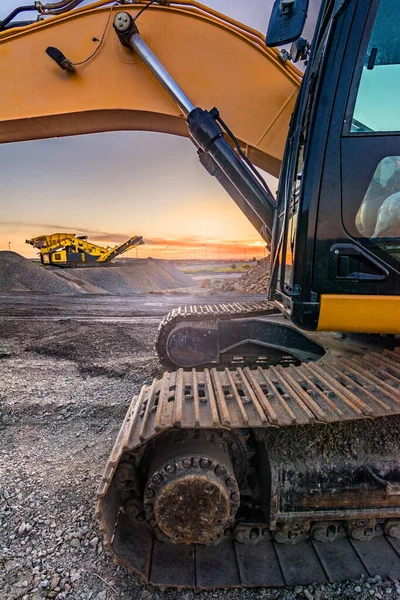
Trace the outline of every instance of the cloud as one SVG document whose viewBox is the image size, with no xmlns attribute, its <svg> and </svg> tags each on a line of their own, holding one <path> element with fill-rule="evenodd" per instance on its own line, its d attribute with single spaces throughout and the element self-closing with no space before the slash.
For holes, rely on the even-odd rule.
<svg viewBox="0 0 400 600">
<path fill-rule="evenodd" d="M 79 226 L 67 224 L 43 223 L 32 222 L 18 221 L 0 221 L 0 226 L 5 227 L 9 226 L 12 227 L 25 227 L 43 229 L 50 229 L 54 231 L 58 230 L 63 232 L 86 233 L 105 235 L 114 235 L 109 233 L 96 230 L 91 230 L 84 227 L 83 228 Z"/>
<path fill-rule="evenodd" d="M 204 237 L 194 236 L 186 236 L 178 238 L 158 237 L 150 237 L 144 236 L 145 245 L 166 248 L 199 249 L 205 246 L 210 250 L 233 251 L 239 248 L 259 246 L 260 242 L 260 238 L 222 240 L 208 239 Z M 113 232 L 107 232 L 94 229 L 89 229 L 75 225 L 51 223 L 36 223 L 20 221 L 1 221 L 0 226 L 17 227 L 22 227 L 41 231 L 46 230 L 50 232 L 70 232 L 78 234 L 87 234 L 92 242 L 104 243 L 112 245 L 122 243 L 129 239 L 135 233 Z"/>
<path fill-rule="evenodd" d="M 74 233 L 80 235 L 89 235 L 93 241 L 108 243 L 122 243 L 129 239 L 133 234 L 106 232 L 95 229 L 90 229 L 77 225 L 65 224 L 32 222 L 16 221 L 0 221 L 0 227 L 20 227 L 24 228 L 35 229 L 38 231 L 47 231 L 48 233 L 59 232 L 63 232 Z"/>
</svg>

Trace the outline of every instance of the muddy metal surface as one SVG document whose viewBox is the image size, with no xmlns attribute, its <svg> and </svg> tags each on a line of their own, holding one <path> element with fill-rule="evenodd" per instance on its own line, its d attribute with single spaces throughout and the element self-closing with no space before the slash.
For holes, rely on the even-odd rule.
<svg viewBox="0 0 400 600">
<path fill-rule="evenodd" d="M 379 577 L 364 578 L 351 583 L 323 584 L 292 588 L 217 591 L 197 594 L 190 591 L 155 591 L 116 563 L 104 549 L 94 512 L 95 491 L 131 398 L 140 388 L 162 372 L 154 351 L 154 339 L 160 317 L 179 304 L 232 301 L 233 295 L 207 297 L 191 295 L 140 295 L 127 298 L 99 296 L 71 297 L 35 294 L 1 294 L 0 302 L 0 600 L 52 598 L 91 600 L 136 599 L 140 600 L 183 599 L 245 599 L 279 598 L 284 600 L 350 598 L 400 598 L 400 585 L 393 581 L 382 582 Z M 243 301 L 247 296 L 234 296 Z"/>
</svg>

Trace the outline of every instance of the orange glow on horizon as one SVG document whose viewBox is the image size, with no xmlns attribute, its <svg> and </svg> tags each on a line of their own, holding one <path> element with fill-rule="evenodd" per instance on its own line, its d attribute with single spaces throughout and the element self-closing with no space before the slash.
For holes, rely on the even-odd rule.
<svg viewBox="0 0 400 600">
<path fill-rule="evenodd" d="M 256 240 L 233 241 L 217 243 L 217 242 L 200 242 L 187 245 L 185 240 L 171 239 L 158 244 L 146 243 L 122 255 L 131 258 L 146 258 L 150 257 L 167 260 L 249 260 L 254 257 L 258 259 L 262 258 L 268 254 L 265 248 L 264 242 Z M 10 240 L 10 250 L 18 253 L 27 258 L 35 258 L 40 255 L 36 249 L 22 243 L 18 240 Z M 111 243 L 107 244 L 90 237 L 91 242 L 110 247 L 116 245 Z M 0 250 L 9 250 L 8 243 L 1 242 Z"/>
<path fill-rule="evenodd" d="M 78 235 L 87 235 L 89 241 L 104 246 L 114 246 L 122 243 L 134 235 L 142 235 L 146 244 L 126 253 L 127 257 L 147 257 L 177 259 L 212 259 L 237 260 L 263 257 L 265 253 L 264 243 L 254 228 L 231 198 L 201 166 L 190 142 L 180 137 L 142 132 L 112 132 L 108 134 L 71 137 L 3 145 L 1 151 L 3 168 L 8 174 L 3 192 L 3 207 L 0 225 L 0 250 L 12 250 L 29 258 L 37 258 L 37 250 L 24 241 L 40 235 L 61 232 L 73 232 Z M 39 155 L 41 164 L 46 164 L 46 175 L 38 178 L 36 168 Z M 264 174 L 273 190 L 276 182 L 268 174 Z M 73 177 L 65 177 L 65 171 L 74 173 Z"/>
<path fill-rule="evenodd" d="M 8 250 L 10 245 L 10 249 L 28 258 L 34 258 L 38 256 L 38 251 L 25 243 L 25 240 L 40 234 L 67 231 L 72 231 L 79 235 L 87 235 L 90 242 L 107 247 L 113 247 L 124 242 L 134 234 L 143 235 L 145 244 L 128 252 L 124 255 L 131 258 L 145 258 L 150 257 L 171 260 L 183 260 L 187 259 L 204 260 L 249 260 L 254 257 L 258 259 L 266 255 L 265 242 L 255 233 L 254 237 L 246 236 L 229 239 L 221 239 L 217 236 L 207 237 L 193 234 L 191 229 L 189 235 L 183 236 L 168 236 L 162 237 L 146 236 L 139 226 L 133 232 L 125 233 L 112 233 L 86 230 L 75 227 L 60 227 L 55 225 L 21 224 L 11 224 L 5 232 L 5 223 L 0 231 L 0 250 Z M 229 227 L 235 233 L 240 233 L 240 225 L 243 225 L 243 216 L 238 214 L 239 232 L 232 224 L 233 219 L 230 214 Z M 244 230 L 248 233 L 246 220 Z M 153 229 L 159 231 L 159 227 Z M 250 234 L 253 228 L 250 226 Z"/>
</svg>

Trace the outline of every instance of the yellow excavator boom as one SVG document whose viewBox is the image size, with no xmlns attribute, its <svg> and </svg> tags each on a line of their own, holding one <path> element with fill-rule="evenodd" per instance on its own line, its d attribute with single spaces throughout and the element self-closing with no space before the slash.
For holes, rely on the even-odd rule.
<svg viewBox="0 0 400 600">
<path fill-rule="evenodd" d="M 0 143 L 115 130 L 146 130 L 188 136 L 186 122 L 182 114 L 135 53 L 121 45 L 112 29 L 113 18 L 120 8 L 104 1 L 24 27 L 7 30 L 0 34 L 0 62 L 2 66 L 2 84 L 7 93 L 3 95 L 0 119 Z M 266 47 L 262 34 L 196 2 L 175 0 L 168 6 L 153 4 L 137 20 L 143 37 L 182 88 L 188 92 L 195 106 L 211 108 L 216 105 L 225 121 L 234 132 L 242 148 L 253 163 L 275 176 L 279 174 L 290 118 L 301 80 L 301 73 L 289 62 L 281 62 L 278 51 Z M 78 67 L 75 73 L 64 72 L 45 53 L 47 46 L 56 46 L 73 62 L 85 61 L 96 49 L 105 30 L 104 40 L 96 54 Z M 140 2 L 123 6 L 134 17 L 144 4 Z"/>
</svg>

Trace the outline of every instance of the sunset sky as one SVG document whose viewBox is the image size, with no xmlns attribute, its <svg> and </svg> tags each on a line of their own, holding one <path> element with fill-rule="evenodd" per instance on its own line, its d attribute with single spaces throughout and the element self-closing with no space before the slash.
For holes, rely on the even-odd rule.
<svg viewBox="0 0 400 600">
<path fill-rule="evenodd" d="M 112 132 L 101 134 L 0 145 L 0 159 L 2 179 L 0 202 L 0 250 L 10 249 L 29 257 L 35 257 L 37 250 L 25 244 L 25 239 L 46 233 L 69 232 L 88 235 L 91 241 L 106 245 L 114 245 L 136 234 L 142 235 L 147 243 L 138 249 L 138 257 L 179 258 L 210 258 L 241 258 L 264 255 L 264 244 L 255 230 L 214 178 L 210 177 L 199 164 L 194 146 L 189 140 L 170 135 L 141 132 Z M 209 0 L 206 4 L 265 33 L 272 4 L 272 0 Z M 17 0 L 2 0 L 0 20 L 18 4 Z M 277 186 L 276 180 L 266 176 L 274 192 Z M 135 256 L 134 250 L 127 255 Z"/>
<path fill-rule="evenodd" d="M 7 249 L 10 240 L 12 250 L 33 257 L 37 251 L 24 243 L 26 239 L 44 233 L 63 231 L 87 234 L 92 241 L 112 246 L 136 234 L 144 236 L 145 244 L 138 249 L 138 257 L 179 258 L 205 258 L 206 248 L 208 258 L 224 258 L 254 255 L 263 256 L 263 245 L 255 230 L 223 189 L 198 164 L 195 149 L 187 139 L 162 134 L 139 132 L 112 132 L 81 137 L 45 140 L 0 146 L 0 158 L 3 172 L 8 174 L 2 183 L 0 249 Z M 135 250 L 127 254 L 135 257 Z"/>
</svg>

